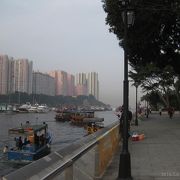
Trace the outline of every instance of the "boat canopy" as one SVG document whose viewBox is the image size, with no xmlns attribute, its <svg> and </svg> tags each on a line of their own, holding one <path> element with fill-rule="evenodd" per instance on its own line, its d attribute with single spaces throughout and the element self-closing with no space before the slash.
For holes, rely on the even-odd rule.
<svg viewBox="0 0 180 180">
<path fill-rule="evenodd" d="M 104 121 L 104 118 L 95 117 L 93 118 L 84 118 L 83 121 L 85 123 L 89 123 L 102 122 Z"/>
<path fill-rule="evenodd" d="M 9 129 L 9 134 L 14 134 L 18 135 L 16 134 L 23 135 L 27 135 L 34 134 L 43 130 L 46 130 L 47 128 L 47 124 L 36 125 L 26 124 L 24 125 L 22 125 L 19 127 Z"/>
</svg>

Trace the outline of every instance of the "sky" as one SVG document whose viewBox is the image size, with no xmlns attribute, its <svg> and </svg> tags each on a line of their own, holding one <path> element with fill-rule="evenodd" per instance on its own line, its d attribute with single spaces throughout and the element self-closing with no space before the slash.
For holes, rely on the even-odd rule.
<svg viewBox="0 0 180 180">
<path fill-rule="evenodd" d="M 80 72 L 88 73 L 89 72 L 97 72 L 99 77 L 100 93 L 100 101 L 115 107 L 123 104 L 123 71 L 124 63 L 123 49 L 119 47 L 117 38 L 113 33 L 109 33 L 109 27 L 105 21 L 106 15 L 103 9 L 101 0 L 1 0 L 0 5 L 0 20 L 1 24 L 0 33 L 0 54 L 6 54 L 11 57 L 18 58 L 26 58 L 33 61 L 33 69 L 42 72 L 47 72 L 53 70 L 62 70 L 74 75 Z M 130 94 L 129 99 L 131 108 L 135 106 L 135 88 L 130 85 Z"/>
</svg>

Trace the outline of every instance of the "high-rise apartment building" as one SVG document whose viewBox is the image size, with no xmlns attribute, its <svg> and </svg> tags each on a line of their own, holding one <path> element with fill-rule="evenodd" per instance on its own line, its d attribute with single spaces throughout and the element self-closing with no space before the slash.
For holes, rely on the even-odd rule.
<svg viewBox="0 0 180 180">
<path fill-rule="evenodd" d="M 86 74 L 84 73 L 78 73 L 77 72 L 75 81 L 76 89 L 76 93 L 77 97 L 79 95 L 88 95 L 87 84 Z"/>
<path fill-rule="evenodd" d="M 9 59 L 7 55 L 0 55 L 0 94 L 3 95 L 7 94 L 8 93 L 8 89 L 9 75 Z"/>
<path fill-rule="evenodd" d="M 80 84 L 83 85 L 87 85 L 86 73 L 85 75 L 85 73 L 77 73 L 76 76 L 75 83 L 76 85 Z"/>
<path fill-rule="evenodd" d="M 68 83 L 67 78 L 67 72 L 63 71 L 56 70 L 54 71 L 49 72 L 49 75 L 55 78 L 55 95 L 62 95 L 66 96 L 68 91 L 68 88 L 67 81 Z"/>
<path fill-rule="evenodd" d="M 15 77 L 14 70 L 15 70 L 14 66 L 15 62 L 13 58 L 11 57 L 9 57 L 9 61 L 8 76 L 8 93 L 10 93 L 10 94 L 15 92 Z"/>
<path fill-rule="evenodd" d="M 75 94 L 75 79 L 74 75 L 68 74 L 67 75 L 67 87 L 68 85 L 67 90 L 67 96 L 74 96 Z"/>
<path fill-rule="evenodd" d="M 28 59 L 19 59 L 14 61 L 14 78 L 15 84 L 14 91 L 20 92 L 24 92 L 30 94 L 32 93 L 32 69 L 33 65 L 32 61 L 28 61 Z"/>
<path fill-rule="evenodd" d="M 33 80 L 32 93 L 35 94 L 42 94 L 52 96 L 56 95 L 55 94 L 55 79 L 52 77 L 50 75 L 39 72 L 33 72 Z"/>
<path fill-rule="evenodd" d="M 98 73 L 94 72 L 91 72 L 87 74 L 87 85 L 88 93 L 89 95 L 93 95 L 98 101 L 99 99 L 99 86 Z"/>
<path fill-rule="evenodd" d="M 52 71 L 48 74 L 44 74 L 39 72 L 33 72 L 33 63 L 27 59 L 21 59 L 15 60 L 12 58 L 10 58 L 6 55 L 0 55 L 0 94 L 6 95 L 6 94 L 18 92 L 24 92 L 30 94 L 42 94 L 54 96 L 55 95 L 73 96 L 76 95 L 93 95 L 98 101 L 99 97 L 99 88 L 98 73 L 92 72 L 87 74 L 83 73 L 77 73 L 76 76 L 66 73 L 68 72 L 58 70 Z"/>
<path fill-rule="evenodd" d="M 30 62 L 26 59 L 14 60 L 13 58 L 9 58 L 7 55 L 0 55 L 0 94 L 4 94 L 13 93 L 17 91 L 20 92 L 25 92 L 29 94 L 33 93 L 32 92 L 32 62 Z"/>
</svg>

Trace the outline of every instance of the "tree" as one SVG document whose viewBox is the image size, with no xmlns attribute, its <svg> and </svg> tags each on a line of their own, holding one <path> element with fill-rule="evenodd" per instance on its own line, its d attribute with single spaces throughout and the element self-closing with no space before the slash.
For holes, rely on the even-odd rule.
<svg viewBox="0 0 180 180">
<path fill-rule="evenodd" d="M 164 68 L 159 68 L 157 67 L 153 64 L 149 64 L 144 67 L 143 67 L 136 66 L 136 72 L 131 71 L 130 73 L 130 77 L 133 79 L 134 77 L 137 81 L 137 79 L 141 82 L 141 86 L 145 93 L 146 92 L 156 92 L 159 96 L 167 108 L 170 104 L 169 97 L 171 95 L 175 88 L 174 85 L 177 79 L 177 78 L 174 74 L 174 72 L 171 66 L 167 66 Z"/>
<path fill-rule="evenodd" d="M 127 46 L 129 57 L 129 61 L 131 65 L 138 65 L 145 66 L 146 64 L 153 63 L 159 67 L 165 67 L 167 64 L 172 66 L 174 70 L 177 74 L 180 74 L 180 24 L 180 0 L 131 0 L 130 7 L 134 9 L 135 13 L 135 22 L 133 26 L 128 28 Z M 103 0 L 103 7 L 106 13 L 107 13 L 106 22 L 110 27 L 109 30 L 115 34 L 119 40 L 120 47 L 124 47 L 124 27 L 121 14 L 122 14 L 124 8 L 121 0 Z"/>
</svg>

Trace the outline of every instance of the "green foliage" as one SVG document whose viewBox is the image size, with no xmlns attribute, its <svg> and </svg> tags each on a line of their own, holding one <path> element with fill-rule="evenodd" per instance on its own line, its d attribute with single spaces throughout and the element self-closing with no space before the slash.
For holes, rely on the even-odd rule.
<svg viewBox="0 0 180 180">
<path fill-rule="evenodd" d="M 148 101 L 149 105 L 150 106 L 152 110 L 156 110 L 156 111 L 160 109 L 161 108 L 165 109 L 169 107 L 164 103 L 160 97 L 158 92 L 154 91 L 153 91 L 149 93 L 148 93 L 145 95 L 141 97 L 141 101 Z M 177 111 L 178 110 L 180 109 L 179 107 L 179 103 L 177 98 L 176 97 L 175 92 L 174 94 L 172 90 L 172 93 L 169 94 L 169 99 L 170 103 L 169 101 L 170 106 L 174 107 Z"/>
<path fill-rule="evenodd" d="M 134 9 L 135 15 L 135 20 L 134 25 L 128 28 L 127 46 L 127 50 L 129 55 L 129 60 L 131 65 L 145 66 L 147 64 L 152 63 L 159 67 L 164 67 L 167 65 L 171 65 L 176 73 L 180 74 L 180 36 L 180 0 L 131 0 L 131 3 L 127 6 Z M 124 26 L 121 15 L 124 10 L 124 8 L 120 0 L 103 0 L 103 7 L 106 13 L 107 13 L 106 22 L 109 26 L 109 30 L 115 34 L 119 40 L 120 47 L 124 47 L 124 38 Z"/>
<path fill-rule="evenodd" d="M 168 89 L 171 89 L 174 84 L 175 78 L 174 72 L 171 66 L 167 66 L 164 68 L 159 68 L 153 64 L 147 64 L 147 65 L 143 67 L 136 66 L 135 71 L 130 71 L 129 76 L 135 81 L 136 81 L 140 82 L 141 86 L 144 91 L 157 91 L 157 90 L 164 93 L 168 91 Z"/>
<path fill-rule="evenodd" d="M 50 96 L 39 94 L 41 95 L 33 94 L 29 95 L 25 93 L 20 93 L 16 92 L 16 93 L 8 95 L 0 95 L 0 103 L 5 103 L 10 104 L 8 103 L 15 104 L 23 104 L 27 102 L 29 102 L 32 104 L 38 103 L 39 104 L 47 104 L 48 106 L 55 107 L 67 105 L 68 106 L 72 105 L 77 106 L 82 106 L 85 100 L 89 105 L 105 105 L 105 104 L 95 99 L 95 97 L 91 95 L 87 96 L 79 96 L 75 97 L 71 96 L 61 96 L 63 95 L 57 96 Z"/>
</svg>

